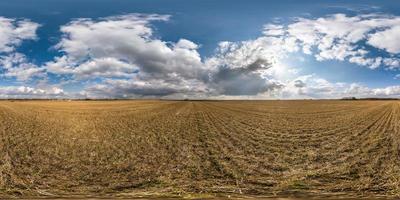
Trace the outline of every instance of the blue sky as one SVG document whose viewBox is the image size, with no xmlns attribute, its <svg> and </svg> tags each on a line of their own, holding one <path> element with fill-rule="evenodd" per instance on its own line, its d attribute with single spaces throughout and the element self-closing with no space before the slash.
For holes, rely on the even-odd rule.
<svg viewBox="0 0 400 200">
<path fill-rule="evenodd" d="M 397 80 L 400 43 L 396 34 L 399 29 L 400 3 L 393 1 L 273 1 L 142 0 L 5 0 L 0 2 L 0 17 L 6 20 L 0 29 L 0 97 L 5 98 L 159 98 L 273 98 L 339 98 L 345 96 L 389 96 L 398 97 L 400 93 L 400 79 Z M 328 38 L 335 37 L 325 48 L 301 39 L 304 32 L 298 31 L 311 27 L 316 28 L 312 34 L 318 35 L 318 43 Z M 344 21 L 348 23 L 346 34 L 331 35 L 324 32 L 326 28 L 318 22 L 318 18 L 330 22 L 325 24 L 334 31 L 336 25 Z M 297 38 L 296 49 L 286 43 L 272 44 L 270 38 Z M 348 35 L 365 29 L 369 28 L 357 41 L 349 41 Z M 282 33 L 278 35 L 265 34 L 271 24 Z M 23 27 L 30 31 L 21 33 L 17 30 L 21 22 L 30 22 Z M 338 52 L 340 48 L 347 49 L 343 56 L 337 56 Z M 1 36 L 5 45 L 13 49 L 1 49 Z M 311 44 L 311 54 L 301 50 Z M 229 50 L 223 50 L 222 45 L 225 40 Z M 352 19 L 360 26 L 352 28 Z M 372 20 L 378 20 L 378 24 L 370 25 Z M 354 51 L 361 49 L 366 52 L 361 54 Z M 295 31 L 290 25 L 298 25 Z M 104 41 L 104 47 L 96 45 Z M 21 61 L 12 63 L 12 59 Z M 6 23 L 11 26 L 6 29 Z M 150 29 L 141 32 L 143 28 Z"/>
</svg>

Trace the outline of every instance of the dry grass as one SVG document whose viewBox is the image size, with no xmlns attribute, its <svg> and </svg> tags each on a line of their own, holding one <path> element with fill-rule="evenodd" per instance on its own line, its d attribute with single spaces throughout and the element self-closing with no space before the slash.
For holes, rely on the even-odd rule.
<svg viewBox="0 0 400 200">
<path fill-rule="evenodd" d="M 45 101 L 0 101 L 0 197 L 93 195 L 97 196 L 184 195 L 219 194 L 253 195 L 290 194 L 294 192 L 321 193 L 333 193 L 342 192 L 356 194 L 400 195 L 400 103 L 395 101 L 217 101 L 213 102 L 169 101 L 80 101 L 67 102 Z"/>
</svg>

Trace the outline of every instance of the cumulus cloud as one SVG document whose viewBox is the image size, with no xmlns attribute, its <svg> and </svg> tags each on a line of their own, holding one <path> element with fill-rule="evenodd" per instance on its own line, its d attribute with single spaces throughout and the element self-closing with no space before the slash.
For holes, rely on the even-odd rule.
<svg viewBox="0 0 400 200">
<path fill-rule="evenodd" d="M 237 43 L 227 42 L 220 42 L 216 55 L 206 60 L 205 63 L 210 70 L 210 79 L 209 83 L 210 87 L 215 88 L 218 95 L 229 95 L 233 96 L 238 95 L 256 95 L 267 92 L 271 92 L 282 87 L 281 81 L 275 80 L 274 71 L 277 67 L 274 62 L 276 59 L 277 48 L 270 48 L 275 46 L 273 45 L 269 45 L 277 41 L 261 40 L 257 40 L 253 41 L 246 41 Z"/>
<path fill-rule="evenodd" d="M 348 61 L 360 65 L 375 68 L 385 65 L 391 68 L 398 66 L 391 62 L 382 62 L 386 59 L 396 60 L 397 63 L 399 59 L 397 54 L 400 53 L 400 17 L 380 14 L 369 14 L 352 16 L 348 16 L 344 14 L 336 14 L 314 19 L 304 18 L 297 18 L 294 22 L 290 23 L 285 26 L 271 24 L 265 27 L 264 33 L 266 37 L 274 36 L 286 40 L 294 41 L 290 45 L 292 49 L 300 49 L 303 53 L 315 56 L 318 61 L 331 60 Z M 387 53 L 384 58 L 377 56 L 371 55 L 371 48 L 381 50 Z"/>
<path fill-rule="evenodd" d="M 15 98 L 62 98 L 67 97 L 67 95 L 63 90 L 63 89 L 57 87 L 41 88 L 37 88 L 25 86 L 0 86 L 0 98 L 14 99 Z"/>
<path fill-rule="evenodd" d="M 368 44 L 369 44 L 378 48 L 383 49 L 384 49 L 390 53 L 396 54 L 400 53 L 400 19 L 397 19 L 397 22 L 394 23 L 397 25 L 390 26 L 386 29 L 382 31 L 380 31 L 370 35 L 368 39 Z"/>
<path fill-rule="evenodd" d="M 166 21 L 170 16 L 160 15 L 143 15 L 134 14 L 107 18 L 97 21 L 89 19 L 80 19 L 61 27 L 61 31 L 65 34 L 56 48 L 65 53 L 64 57 L 58 58 L 53 62 L 47 63 L 50 72 L 59 73 L 70 73 L 79 76 L 85 71 L 85 74 L 96 73 L 103 70 L 104 66 L 104 61 L 118 62 L 118 66 L 125 62 L 126 67 L 109 67 L 108 72 L 113 70 L 118 74 L 129 74 L 137 68 L 143 73 L 152 74 L 160 76 L 172 73 L 178 73 L 183 76 L 190 78 L 198 75 L 202 68 L 200 56 L 196 50 L 198 46 L 192 42 L 184 39 L 179 40 L 178 43 L 166 42 L 153 37 L 153 31 L 150 25 L 151 21 L 161 20 Z M 87 68 L 90 62 L 91 70 L 84 70 L 80 68 Z M 128 64 L 132 70 L 127 70 Z"/>
<path fill-rule="evenodd" d="M 16 47 L 20 45 L 23 40 L 33 40 L 37 38 L 36 33 L 37 28 L 40 26 L 39 24 L 32 22 L 28 20 L 19 20 L 0 17 L 0 53 L 5 52 L 10 52 L 14 51 Z"/>
<path fill-rule="evenodd" d="M 24 40 L 33 40 L 37 39 L 36 31 L 40 25 L 36 23 L 32 22 L 28 20 L 19 20 L 0 17 L 0 70 L 3 71 L 2 76 L 7 78 L 14 77 L 18 80 L 25 81 L 36 75 L 43 74 L 41 73 L 45 70 L 29 62 L 25 55 L 20 53 L 16 52 L 16 48 L 21 45 Z"/>
<path fill-rule="evenodd" d="M 106 91 L 114 87 L 116 92 L 120 90 L 121 94 L 110 93 L 118 96 L 141 95 L 157 95 L 162 96 L 178 92 L 184 92 L 188 90 L 180 88 L 196 84 L 200 88 L 208 78 L 206 67 L 203 63 L 197 50 L 199 46 L 193 42 L 182 38 L 176 42 L 163 41 L 153 36 L 153 30 L 150 23 L 154 21 L 166 21 L 170 17 L 166 15 L 151 15 L 131 14 L 127 15 L 104 18 L 98 20 L 86 19 L 78 19 L 60 28 L 64 35 L 55 48 L 65 54 L 46 64 L 47 71 L 58 75 L 69 74 L 78 79 L 102 78 L 104 81 L 101 85 L 87 88 L 93 93 L 98 93 L 102 90 Z"/>
<path fill-rule="evenodd" d="M 254 95 L 280 87 L 279 82 L 266 79 L 266 73 L 271 66 L 268 54 L 263 55 L 259 53 L 250 59 L 238 56 L 242 50 L 242 54 L 251 55 L 251 51 L 256 51 L 256 49 L 246 49 L 247 45 L 237 46 L 233 52 L 233 43 L 229 45 L 230 50 L 226 50 L 221 46 L 217 55 L 203 61 L 198 52 L 199 45 L 187 39 L 180 39 L 176 42 L 164 41 L 153 36 L 153 30 L 150 23 L 155 20 L 160 21 L 168 20 L 169 16 L 159 15 L 144 15 L 132 14 L 95 20 L 89 19 L 82 19 L 76 20 L 62 27 L 63 37 L 55 47 L 65 55 L 45 64 L 48 72 L 60 75 L 70 74 L 76 79 L 85 79 L 102 78 L 102 83 L 87 86 L 83 93 L 88 96 L 95 97 L 107 97 L 174 96 L 201 96 L 205 95 L 209 96 L 222 94 L 231 95 Z"/>
<path fill-rule="evenodd" d="M 209 93 L 208 89 L 204 83 L 197 81 L 189 81 L 183 80 L 179 84 L 161 79 L 148 81 L 139 80 L 131 81 L 133 80 L 110 79 L 106 79 L 102 84 L 92 85 L 87 87 L 80 95 L 90 98 L 140 98 L 144 97 L 149 98 L 157 98 L 161 97 L 166 98 L 175 98 L 196 97 L 201 98 L 208 97 L 204 95 Z"/>
<path fill-rule="evenodd" d="M 70 63 L 66 60 L 69 59 L 65 56 L 57 58 L 55 62 L 49 62 L 46 67 L 47 71 L 57 74 L 72 74 L 78 79 L 88 79 L 100 77 L 130 77 L 134 75 L 134 72 L 139 69 L 133 65 L 113 57 L 109 57 L 95 58 L 81 63 L 76 67 L 71 67 Z"/>
<path fill-rule="evenodd" d="M 389 86 L 381 88 L 369 88 L 365 86 L 359 84 L 353 83 L 345 90 L 345 94 L 352 95 L 358 97 L 390 97 L 399 98 L 400 96 L 400 86 Z"/>
<path fill-rule="evenodd" d="M 379 88 L 371 88 L 361 84 L 355 83 L 331 82 L 318 76 L 314 74 L 297 77 L 295 80 L 289 82 L 285 85 L 277 96 L 278 98 L 295 99 L 329 99 L 333 98 L 354 97 L 361 98 L 378 97 L 387 97 L 400 98 L 400 86 L 391 86 Z"/>
<path fill-rule="evenodd" d="M 270 90 L 274 90 L 280 88 L 281 86 L 279 82 L 275 81 L 262 77 L 262 73 L 272 66 L 265 60 L 259 59 L 248 65 L 240 67 L 225 66 L 221 66 L 216 73 L 212 75 L 212 83 L 219 93 L 227 95 L 256 95 Z"/>
<path fill-rule="evenodd" d="M 300 76 L 286 83 L 284 88 L 281 91 L 279 95 L 282 98 L 296 99 L 297 98 L 311 98 L 315 99 L 322 98 L 339 98 L 347 95 L 345 91 L 349 86 L 344 83 L 333 83 L 326 80 L 314 74 L 306 75 Z"/>
<path fill-rule="evenodd" d="M 38 67 L 38 66 L 34 64 L 29 62 L 25 55 L 20 53 L 15 52 L 15 53 L 8 54 L 6 55 L 0 56 L 0 67 L 1 65 L 4 71 L 1 76 L 9 78 L 14 77 L 18 80 L 21 81 L 26 81 L 33 77 L 35 77 L 44 76 L 45 70 L 43 67 Z"/>
<path fill-rule="evenodd" d="M 400 59 L 388 58 L 384 58 L 383 61 L 384 64 L 391 67 L 393 69 L 398 69 L 400 66 Z"/>
</svg>

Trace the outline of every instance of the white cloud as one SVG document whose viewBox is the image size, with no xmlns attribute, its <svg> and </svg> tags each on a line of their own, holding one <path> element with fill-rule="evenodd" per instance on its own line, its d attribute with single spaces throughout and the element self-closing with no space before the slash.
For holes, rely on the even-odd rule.
<svg viewBox="0 0 400 200">
<path fill-rule="evenodd" d="M 82 63 L 89 62 L 98 59 L 107 59 L 111 58 L 139 68 L 141 73 L 150 73 L 160 75 L 177 72 L 181 75 L 187 77 L 196 76 L 202 67 L 200 56 L 196 50 L 198 46 L 190 41 L 182 39 L 175 44 L 157 39 L 153 37 L 151 28 L 149 23 L 154 20 L 167 20 L 169 16 L 157 15 L 125 15 L 123 16 L 106 18 L 99 21 L 84 19 L 74 21 L 69 24 L 62 27 L 61 31 L 65 34 L 61 41 L 57 46 L 59 50 L 65 53 L 65 57 L 61 59 L 64 64 L 58 67 L 65 67 L 65 63 L 70 68 L 79 68 Z M 56 65 L 60 58 L 54 62 L 47 63 L 49 66 Z M 50 72 L 58 73 L 60 70 L 53 70 L 50 68 Z M 73 70 L 70 72 L 79 74 L 79 70 Z M 121 69 L 109 67 L 109 70 L 116 70 Z"/>
<path fill-rule="evenodd" d="M 23 40 L 33 40 L 37 38 L 36 33 L 37 28 L 40 26 L 39 24 L 32 22 L 28 20 L 18 20 L 1 17 L 0 18 L 0 53 L 5 52 L 10 52 L 14 51 L 16 47 L 20 45 Z"/>
<path fill-rule="evenodd" d="M 347 16 L 344 14 L 336 14 L 314 19 L 302 18 L 298 18 L 293 22 L 282 28 L 282 25 L 268 25 L 269 29 L 265 32 L 265 37 L 271 37 L 270 30 L 274 32 L 273 36 L 292 40 L 295 46 L 300 49 L 306 54 L 313 55 L 318 61 L 331 60 L 347 61 L 372 68 L 377 68 L 383 64 L 390 68 L 394 67 L 388 62 L 380 62 L 385 58 L 373 57 L 368 49 L 367 44 L 380 50 L 388 52 L 386 59 L 393 59 L 394 54 L 400 53 L 400 17 L 394 16 L 374 14 L 351 16 Z M 278 27 L 278 29 L 273 28 Z"/>
<path fill-rule="evenodd" d="M 57 74 L 73 74 L 79 79 L 87 79 L 101 77 L 130 77 L 134 75 L 134 72 L 139 69 L 133 65 L 123 61 L 117 59 L 113 57 L 94 58 L 80 64 L 74 67 L 70 67 L 66 56 L 57 58 L 56 62 L 51 62 L 47 64 L 47 70 Z"/>
<path fill-rule="evenodd" d="M 334 96 L 338 95 L 336 90 L 342 87 L 342 84 L 338 83 L 331 83 L 324 79 L 320 78 L 315 75 L 304 75 L 297 78 L 293 80 L 288 82 L 282 90 L 280 95 L 284 98 L 331 98 Z"/>
<path fill-rule="evenodd" d="M 389 86 L 384 88 L 380 88 L 372 89 L 371 91 L 375 96 L 382 97 L 382 96 L 387 97 L 400 97 L 400 86 Z"/>
<path fill-rule="evenodd" d="M 163 41 L 154 37 L 150 24 L 151 20 L 168 20 L 167 16 L 154 15 L 150 18 L 145 15 L 127 15 L 102 19 L 98 21 L 87 19 L 76 20 L 60 28 L 64 35 L 61 41 L 56 47 L 65 54 L 46 64 L 47 71 L 57 74 L 71 74 L 77 79 L 104 78 L 103 82 L 97 85 L 89 85 L 85 90 L 85 95 L 101 97 L 108 96 L 128 97 L 137 96 L 154 96 L 189 95 L 193 96 L 227 94 L 231 95 L 256 94 L 278 87 L 280 83 L 261 77 L 267 75 L 266 71 L 270 66 L 268 52 L 262 58 L 260 52 L 251 59 L 239 58 L 235 60 L 229 57 L 236 57 L 240 54 L 239 50 L 230 51 L 230 55 L 222 55 L 224 50 L 222 46 L 219 55 L 203 62 L 197 50 L 199 45 L 185 39 L 180 39 L 176 43 Z M 258 49 L 246 49 L 249 45 L 240 46 L 243 55 L 250 55 Z M 258 41 L 262 43 L 281 43 L 284 41 Z"/>
<path fill-rule="evenodd" d="M 383 31 L 380 31 L 370 35 L 368 39 L 368 44 L 369 44 L 378 48 L 383 49 L 384 49 L 390 53 L 396 54 L 400 53 L 400 19 L 398 19 L 398 21 L 397 25 L 387 29 Z"/>
<path fill-rule="evenodd" d="M 282 98 L 295 99 L 307 98 L 318 99 L 328 99 L 333 98 L 354 97 L 361 98 L 380 97 L 387 97 L 400 98 L 400 86 L 391 86 L 380 88 L 372 88 L 356 83 L 350 83 L 330 82 L 325 79 L 321 78 L 314 74 L 310 75 L 301 76 L 290 82 L 285 85 L 279 93 L 278 97 Z"/>
<path fill-rule="evenodd" d="M 184 98 L 188 96 L 193 97 L 207 97 L 209 90 L 203 82 L 199 81 L 191 81 L 183 80 L 178 84 L 160 79 L 158 80 L 141 80 L 107 79 L 101 84 L 92 85 L 86 88 L 82 93 L 83 96 L 90 98 L 139 98 L 144 97 L 148 98 L 152 97 L 157 98 L 161 97 L 168 98 Z"/>
<path fill-rule="evenodd" d="M 27 58 L 23 54 L 16 52 L 16 48 L 21 45 L 24 40 L 33 40 L 37 39 L 36 31 L 40 25 L 36 23 L 32 22 L 28 20 L 19 20 L 0 17 L 0 71 L 2 68 L 3 72 L 1 76 L 6 77 L 16 77 L 16 79 L 21 81 L 25 81 L 29 79 L 33 76 L 38 75 L 42 73 L 44 69 L 40 68 L 33 64 L 29 62 Z"/>
<path fill-rule="evenodd" d="M 280 65 L 279 59 L 286 55 L 284 54 L 285 41 L 277 38 L 262 37 L 255 40 L 244 41 L 235 43 L 233 42 L 220 42 L 216 55 L 206 60 L 205 63 L 210 70 L 210 86 L 216 89 L 217 95 L 256 95 L 267 92 L 271 93 L 282 87 L 281 79 L 284 78 L 283 74 L 288 75 L 290 70 L 283 69 L 285 65 Z"/>
<path fill-rule="evenodd" d="M 359 64 L 357 65 L 369 66 L 369 68 L 374 69 L 379 67 L 382 63 L 382 57 L 371 58 L 367 58 L 360 56 L 354 56 L 349 58 L 349 62 L 352 63 Z M 394 66 L 393 63 L 388 63 L 391 68 L 395 67 Z"/>
<path fill-rule="evenodd" d="M 67 96 L 65 92 L 60 88 L 56 87 L 42 88 L 37 88 L 25 86 L 0 86 L 0 98 L 11 98 L 9 99 L 16 98 L 60 98 L 65 97 Z"/>
<path fill-rule="evenodd" d="M 390 66 L 391 69 L 396 69 L 400 67 L 400 59 L 398 58 L 385 58 L 384 57 L 383 62 L 385 65 Z"/>
<path fill-rule="evenodd" d="M 279 36 L 284 34 L 285 32 L 284 27 L 282 25 L 270 24 L 266 24 L 268 25 L 264 25 L 264 29 L 263 34 L 269 36 Z"/>
<path fill-rule="evenodd" d="M 29 62 L 25 55 L 24 55 L 20 53 L 12 53 L 4 56 L 0 56 L 0 66 L 3 66 L 4 71 L 0 76 L 11 78 L 9 77 L 15 77 L 17 80 L 22 81 L 26 81 L 33 77 L 37 77 L 42 76 L 42 78 L 45 74 L 44 73 L 45 69 Z"/>
<path fill-rule="evenodd" d="M 175 45 L 176 48 L 179 49 L 189 49 L 196 50 L 199 46 L 196 44 L 188 40 L 184 39 L 180 39 Z"/>
<path fill-rule="evenodd" d="M 201 83 L 208 78 L 206 67 L 203 63 L 197 49 L 200 46 L 193 42 L 185 39 L 180 39 L 176 43 L 172 42 L 163 41 L 154 37 L 152 28 L 149 22 L 156 21 L 163 21 L 168 20 L 169 16 L 163 15 L 145 15 L 133 14 L 106 18 L 98 20 L 84 19 L 76 20 L 60 28 L 63 33 L 62 39 L 55 48 L 64 53 L 64 56 L 58 57 L 53 61 L 46 63 L 46 67 L 48 72 L 56 74 L 71 74 L 75 78 L 82 79 L 101 78 L 103 79 L 108 78 L 104 83 L 113 85 L 122 82 L 126 85 L 132 86 L 131 90 L 119 87 L 122 91 L 138 94 L 152 95 L 150 91 L 154 91 L 154 95 L 161 95 L 160 91 L 151 89 L 149 85 L 162 88 L 173 93 L 187 90 L 176 89 L 184 85 Z M 125 80 L 111 81 L 109 78 L 119 79 L 123 78 Z M 91 87 L 92 91 L 100 87 Z M 143 85 L 143 89 L 138 88 Z"/>
</svg>

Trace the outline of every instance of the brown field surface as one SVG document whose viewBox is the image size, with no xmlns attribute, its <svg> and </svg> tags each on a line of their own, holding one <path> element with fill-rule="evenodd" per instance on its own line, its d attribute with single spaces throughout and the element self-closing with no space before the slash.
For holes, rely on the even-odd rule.
<svg viewBox="0 0 400 200">
<path fill-rule="evenodd" d="M 0 101 L 0 198 L 17 197 L 138 197 L 188 197 L 237 196 L 288 196 L 302 194 L 323 194 L 359 196 L 383 196 L 400 197 L 400 101 L 325 101 L 71 101 Z"/>
</svg>

